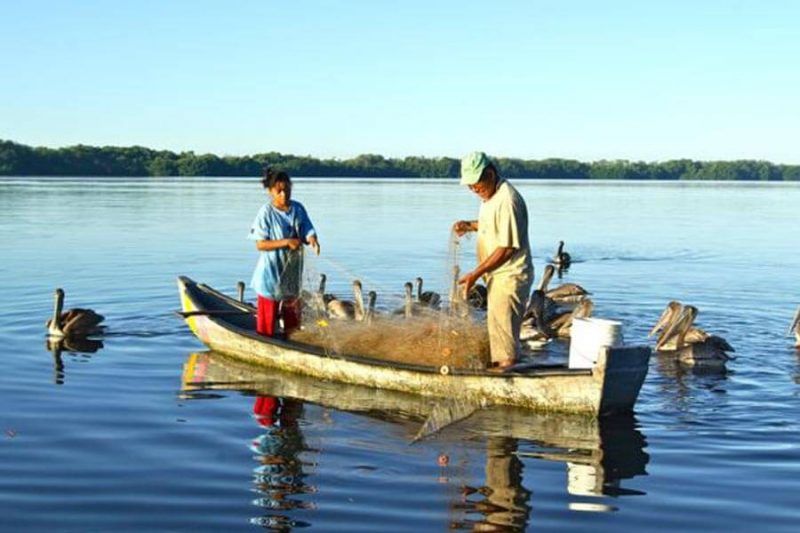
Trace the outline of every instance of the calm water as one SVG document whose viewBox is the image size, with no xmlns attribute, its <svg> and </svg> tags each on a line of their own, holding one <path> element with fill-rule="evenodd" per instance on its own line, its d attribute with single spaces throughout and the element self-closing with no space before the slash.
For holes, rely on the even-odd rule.
<svg viewBox="0 0 800 533">
<path fill-rule="evenodd" d="M 646 333 L 670 298 L 699 306 L 699 325 L 728 339 L 738 350 L 725 375 L 696 375 L 655 357 L 633 416 L 593 422 L 503 409 L 484 411 L 416 444 L 409 444 L 433 405 L 418 398 L 314 381 L 240 365 L 206 351 L 171 311 L 178 308 L 174 278 L 182 273 L 231 292 L 237 280 L 249 278 L 256 256 L 245 234 L 264 196 L 254 180 L 95 180 L 3 179 L 0 183 L 0 296 L 0 355 L 5 364 L 0 379 L 0 470 L 0 528 L 7 531 L 234 530 L 313 528 L 322 531 L 440 531 L 449 529 L 670 530 L 797 530 L 800 519 L 800 358 L 784 332 L 800 299 L 797 208 L 800 203 L 800 185 L 726 184 L 518 183 L 529 205 L 537 274 L 561 237 L 576 260 L 566 277 L 592 290 L 597 316 L 622 319 L 627 342 L 646 342 Z M 434 289 L 444 290 L 450 223 L 477 214 L 478 200 L 452 182 L 298 180 L 294 196 L 306 205 L 320 233 L 324 256 L 308 266 L 328 273 L 333 291 L 343 291 L 355 275 L 387 301 L 400 294 L 403 282 L 421 274 Z M 89 306 L 106 315 L 109 329 L 96 353 L 47 351 L 43 324 L 51 312 L 53 288 L 64 287 L 67 307 Z M 471 262 L 471 240 L 463 251 L 463 267 Z"/>
</svg>

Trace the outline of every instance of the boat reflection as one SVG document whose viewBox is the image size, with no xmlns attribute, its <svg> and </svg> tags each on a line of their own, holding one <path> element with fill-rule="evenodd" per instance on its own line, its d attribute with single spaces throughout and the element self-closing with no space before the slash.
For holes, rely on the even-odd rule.
<svg viewBox="0 0 800 533">
<path fill-rule="evenodd" d="M 62 355 L 64 351 L 75 354 L 92 354 L 103 348 L 103 343 L 99 340 L 83 338 L 72 339 L 66 338 L 46 338 L 45 347 L 53 356 L 54 374 L 54 383 L 58 385 L 63 385 L 66 377 L 65 367 Z"/>
<path fill-rule="evenodd" d="M 633 416 L 595 418 L 542 413 L 515 407 L 493 406 L 479 409 L 466 418 L 460 417 L 452 424 L 440 423 L 436 436 L 437 443 L 460 451 L 466 442 L 486 442 L 485 484 L 481 487 L 459 486 L 452 499 L 451 508 L 460 517 L 452 517 L 451 528 L 482 530 L 525 530 L 530 516 L 530 491 L 523 486 L 523 470 L 535 463 L 527 459 L 562 462 L 566 465 L 566 487 L 571 509 L 607 511 L 614 508 L 585 499 L 645 494 L 622 486 L 624 480 L 645 475 L 649 456 L 645 451 L 646 439 L 638 429 Z M 442 412 L 440 399 L 326 381 L 246 364 L 209 351 L 190 355 L 183 367 L 183 394 L 189 397 L 215 390 L 230 390 L 257 395 L 255 412 L 267 432 L 254 443 L 254 451 L 260 454 L 259 491 L 266 496 L 260 504 L 273 510 L 298 508 L 289 496 L 316 491 L 304 481 L 303 465 L 297 455 L 307 449 L 297 422 L 305 402 L 393 423 L 400 428 L 410 442 L 419 436 L 420 425 L 428 422 L 433 413 Z M 272 515 L 263 519 L 288 526 L 288 517 Z M 441 455 L 439 464 L 445 475 L 450 460 Z M 440 479 L 449 484 L 452 476 L 441 475 Z M 300 509 L 312 505 L 302 501 Z"/>
</svg>

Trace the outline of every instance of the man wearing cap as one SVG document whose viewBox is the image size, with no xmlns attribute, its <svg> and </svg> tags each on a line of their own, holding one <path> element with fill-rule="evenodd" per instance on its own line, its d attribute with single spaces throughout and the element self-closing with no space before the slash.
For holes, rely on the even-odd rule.
<svg viewBox="0 0 800 533">
<path fill-rule="evenodd" d="M 527 208 L 523 198 L 512 185 L 500 177 L 494 163 L 482 152 L 473 152 L 461 160 L 461 184 L 465 185 L 482 199 L 478 220 L 455 222 L 453 229 L 459 237 L 472 230 L 478 233 L 477 246 L 478 266 L 458 280 L 466 295 L 478 279 L 484 276 L 488 292 L 487 318 L 492 366 L 504 369 L 516 363 L 519 350 L 519 340 L 520 328 L 533 279 L 533 268 L 528 237 L 528 219 Z"/>
</svg>

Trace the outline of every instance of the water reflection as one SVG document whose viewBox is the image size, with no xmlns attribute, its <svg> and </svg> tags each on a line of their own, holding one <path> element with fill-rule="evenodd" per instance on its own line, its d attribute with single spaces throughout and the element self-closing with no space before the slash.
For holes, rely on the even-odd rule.
<svg viewBox="0 0 800 533">
<path fill-rule="evenodd" d="M 292 519 L 287 513 L 293 510 L 313 508 L 313 504 L 293 497 L 301 494 L 314 493 L 315 489 L 305 483 L 304 464 L 300 456 L 301 452 L 308 451 L 298 422 L 302 416 L 303 403 L 295 400 L 270 396 L 256 396 L 253 409 L 258 424 L 264 428 L 264 433 L 252 442 L 251 449 L 255 454 L 254 458 L 259 464 L 254 471 L 255 490 L 260 495 L 253 503 L 264 510 L 264 515 L 252 519 L 253 523 L 271 530 L 282 531 L 297 527 L 307 526 L 307 523 Z"/>
<path fill-rule="evenodd" d="M 64 351 L 74 354 L 81 354 L 85 355 L 92 354 L 103 348 L 103 341 L 84 338 L 73 339 L 63 338 L 58 339 L 52 338 L 47 338 L 45 345 L 45 349 L 52 353 L 54 369 L 54 383 L 58 385 L 63 385 L 66 377 L 66 372 L 62 354 Z"/>
<path fill-rule="evenodd" d="M 463 511 L 468 515 L 464 520 L 451 522 L 451 529 L 465 529 L 475 531 L 524 531 L 528 523 L 531 508 L 529 504 L 531 492 L 522 485 L 524 465 L 517 454 L 518 443 L 517 439 L 506 437 L 487 437 L 486 449 L 485 485 L 477 488 L 468 486 L 462 488 L 463 501 L 453 506 Z M 479 518 L 474 518 L 470 515 L 483 515 Z"/>
<path fill-rule="evenodd" d="M 463 464 L 441 453 L 438 462 L 438 482 L 451 485 L 449 501 L 452 528 L 482 531 L 504 531 L 525 530 L 531 513 L 531 491 L 523 484 L 525 468 L 535 468 L 539 460 L 565 464 L 566 491 L 571 509 L 605 511 L 613 508 L 603 504 L 607 499 L 644 493 L 622 486 L 623 481 L 645 475 L 649 456 L 644 450 L 647 444 L 633 416 L 596 418 L 540 413 L 514 407 L 494 406 L 478 410 L 464 422 L 459 419 L 436 434 L 437 445 L 449 446 L 458 455 L 476 442 L 485 442 L 484 483 L 473 486 L 455 481 L 453 464 Z M 189 398 L 194 393 L 212 390 L 233 390 L 257 395 L 254 411 L 266 431 L 253 445 L 261 465 L 257 471 L 257 488 L 264 496 L 257 503 L 270 510 L 259 523 L 269 527 L 296 525 L 286 514 L 273 512 L 310 508 L 312 504 L 289 496 L 316 492 L 306 481 L 299 453 L 307 450 L 298 423 L 305 402 L 363 415 L 395 424 L 411 442 L 441 401 L 404 393 L 322 381 L 245 364 L 212 352 L 191 354 L 184 367 L 183 389 Z"/>
<path fill-rule="evenodd" d="M 257 497 L 252 503 L 261 509 L 263 514 L 251 519 L 251 523 L 272 531 L 286 531 L 311 524 L 290 517 L 292 511 L 313 508 L 313 503 L 300 499 L 298 495 L 316 493 L 316 488 L 306 483 L 304 468 L 310 466 L 301 459 L 301 452 L 311 451 L 306 444 L 299 423 L 303 415 L 303 402 L 287 397 L 280 397 L 264 394 L 256 394 L 253 405 L 253 415 L 263 433 L 251 442 L 250 448 L 258 465 L 254 468 L 253 483 Z M 205 385 L 219 378 L 219 368 L 215 361 L 202 354 L 192 354 L 184 366 L 183 385 L 187 400 L 193 397 L 208 398 L 207 394 L 201 393 L 197 389 L 213 389 L 221 387 Z M 248 392 L 252 390 L 244 383 L 238 383 L 239 389 Z"/>
</svg>

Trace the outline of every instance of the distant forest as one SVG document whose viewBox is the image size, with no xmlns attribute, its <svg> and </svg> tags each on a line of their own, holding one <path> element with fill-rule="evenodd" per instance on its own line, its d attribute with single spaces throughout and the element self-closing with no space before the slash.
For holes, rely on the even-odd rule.
<svg viewBox="0 0 800 533">
<path fill-rule="evenodd" d="M 270 152 L 241 157 L 154 150 L 142 147 L 96 147 L 80 145 L 55 149 L 43 147 L 32 147 L 9 141 L 0 141 L 0 176 L 94 176 L 117 177 L 148 176 L 259 176 L 266 164 L 286 171 L 293 176 L 324 177 L 458 177 L 460 160 L 446 157 L 434 158 L 418 157 L 390 158 L 369 154 L 349 159 L 321 159 Z M 588 163 L 567 159 L 526 160 L 513 158 L 496 158 L 500 173 L 508 178 L 538 179 L 691 180 L 800 181 L 800 165 L 785 165 L 753 160 L 719 161 L 696 161 L 684 159 L 650 163 L 624 160 L 602 160 Z"/>
</svg>

